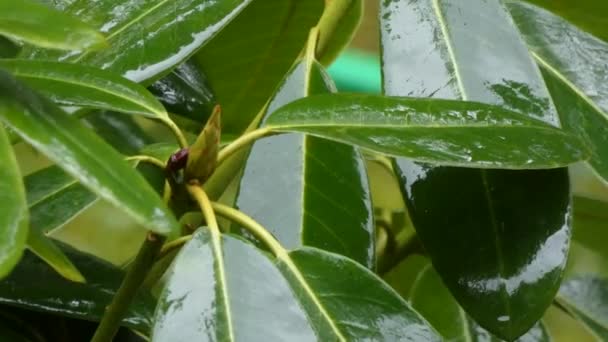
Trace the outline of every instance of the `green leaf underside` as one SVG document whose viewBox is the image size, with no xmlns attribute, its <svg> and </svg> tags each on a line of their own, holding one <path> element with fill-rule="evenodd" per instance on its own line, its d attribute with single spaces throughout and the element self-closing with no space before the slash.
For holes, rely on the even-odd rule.
<svg viewBox="0 0 608 342">
<path fill-rule="evenodd" d="M 608 58 L 608 43 L 580 30 L 563 19 L 532 5 L 509 1 L 508 7 L 543 73 L 544 78 L 561 118 L 564 129 L 585 139 L 591 148 L 592 155 L 589 161 L 592 168 L 608 183 L 608 81 L 608 69 L 605 62 Z"/>
<path fill-rule="evenodd" d="M 17 78 L 57 103 L 62 105 L 110 110 L 125 113 L 142 115 L 153 118 L 167 118 L 167 113 L 161 104 L 143 87 L 105 70 L 76 64 L 30 60 L 0 60 L 0 68 L 7 70 Z"/>
<path fill-rule="evenodd" d="M 327 48 L 318 56 L 319 62 L 328 67 L 337 58 L 341 51 L 349 45 L 358 28 L 364 12 L 364 0 L 339 0 L 337 1 L 349 3 L 347 10 L 343 14 L 332 36 L 327 44 Z M 322 26 L 319 30 L 323 31 Z"/>
<path fill-rule="evenodd" d="M 429 261 L 425 259 L 425 264 L 419 264 L 418 272 L 408 296 L 410 304 L 441 334 L 445 341 L 457 342 L 497 342 L 502 341 L 474 322 L 464 311 L 443 283 L 439 275 L 433 268 Z M 543 342 L 551 340 L 544 325 L 539 322 L 532 327 L 529 331 L 515 341 L 521 342 Z"/>
<path fill-rule="evenodd" d="M 561 286 L 557 300 L 562 304 L 564 304 L 568 310 L 586 326 L 588 330 L 596 336 L 600 340 L 608 340 L 608 279 L 592 275 L 582 275 L 566 280 Z"/>
<path fill-rule="evenodd" d="M 294 0 L 253 0 L 251 4 L 197 54 L 193 58 L 207 77 L 223 110 L 223 131 L 239 133 L 244 130 L 263 107 L 292 65 L 304 46 L 310 29 L 317 24 L 325 3 L 321 0 L 298 1 Z"/>
<path fill-rule="evenodd" d="M 53 270 L 40 259 L 30 253 L 26 253 L 14 271 L 0 283 L 0 303 L 21 308 L 91 321 L 99 321 L 119 286 L 124 275 L 122 270 L 106 262 L 91 255 L 83 253 L 65 245 L 61 245 L 61 249 L 82 273 L 87 280 L 87 284 L 73 282 L 62 277 Z M 136 330 L 146 333 L 150 330 L 155 304 L 155 300 L 150 294 L 143 292 L 136 295 L 126 316 L 123 320 L 123 324 Z"/>
<path fill-rule="evenodd" d="M 179 254 L 170 273 L 170 277 L 157 308 L 153 341 L 193 340 L 197 341 L 254 339 L 299 341 L 322 340 L 398 340 L 435 341 L 439 340 L 424 321 L 403 301 L 374 275 L 354 262 L 340 256 L 310 248 L 300 249 L 284 255 L 276 262 L 245 241 L 228 236 L 215 236 L 205 228 L 201 228 Z M 260 322 L 252 321 L 250 317 L 258 317 Z"/>
<path fill-rule="evenodd" d="M 19 1 L 1 1 L 0 6 L 0 35 L 4 35 L 13 39 L 46 48 L 69 50 L 84 50 L 92 48 L 98 48 L 106 45 L 104 37 L 97 31 L 70 15 L 59 12 L 30 0 L 21 0 Z"/>
<path fill-rule="evenodd" d="M 0 159 L 2 162 L 0 169 L 0 206 L 1 210 L 0 221 L 0 279 L 6 276 L 15 266 L 21 257 L 25 247 L 25 243 L 28 233 L 28 213 L 24 188 L 21 178 L 20 171 L 5 129 L 0 125 Z"/>
<path fill-rule="evenodd" d="M 513 340 L 531 328 L 550 304 L 559 286 L 569 246 L 571 205 L 568 175 L 565 169 L 529 171 L 475 170 L 424 165 L 400 158 L 396 164 L 404 196 L 416 231 L 444 282 L 463 308 L 482 326 L 500 337 Z M 384 91 L 388 95 L 394 95 L 469 100 L 502 106 L 515 112 L 512 116 L 522 120 L 539 119 L 551 125 L 559 125 L 559 120 L 538 69 L 534 64 L 507 11 L 498 0 L 482 1 L 429 0 L 416 2 L 394 1 L 381 7 Z M 536 155 L 529 148 L 522 157 Z M 511 147 L 504 144 L 505 153 L 510 154 Z M 445 130 L 450 123 L 441 123 Z"/>
<path fill-rule="evenodd" d="M 64 225 L 80 213 L 96 202 L 97 197 L 74 179 L 56 166 L 52 166 L 29 175 L 24 178 L 31 219 L 30 224 L 30 231 L 27 242 L 28 248 L 48 264 L 60 274 L 68 279 L 81 282 L 86 281 L 74 265 L 47 235 L 51 231 Z"/>
<path fill-rule="evenodd" d="M 554 168 L 564 166 L 586 158 L 587 152 L 584 143 L 577 138 L 542 122 L 502 108 L 481 103 L 436 99 L 385 97 L 378 95 L 333 94 L 329 95 L 318 95 L 295 101 L 279 109 L 268 118 L 266 126 L 277 131 L 302 132 L 341 142 L 352 144 L 374 151 L 395 156 L 404 156 L 414 160 L 449 166 L 514 169 Z"/>
<path fill-rule="evenodd" d="M 76 15 L 85 22 L 94 24 L 99 31 L 105 34 L 110 47 L 94 53 L 84 52 L 59 53 L 54 51 L 35 49 L 25 49 L 21 56 L 30 59 L 39 59 L 78 63 L 106 69 L 139 83 L 143 82 L 149 84 L 192 55 L 248 4 L 251 0 L 226 0 L 220 1 L 198 0 L 168 0 L 150 1 L 126 0 L 118 4 L 112 0 L 105 0 L 92 2 L 87 0 L 76 0 L 57 4 L 65 13 Z"/>
<path fill-rule="evenodd" d="M 167 234 L 179 225 L 155 192 L 137 172 L 131 169 L 115 150 L 110 147 L 97 136 L 85 128 L 76 118 L 70 117 L 45 99 L 30 90 L 21 83 L 5 73 L 0 71 L 0 119 L 20 134 L 23 139 L 52 160 L 96 194 L 123 210 L 144 227 L 161 234 Z"/>
<path fill-rule="evenodd" d="M 288 134 L 263 139 L 254 143 L 249 154 L 240 182 L 235 204 L 239 209 L 251 215 L 264 226 L 286 247 L 292 249 L 304 244 L 347 256 L 369 268 L 375 266 L 372 210 L 366 172 L 361 156 L 354 147 L 315 137 L 299 134 Z M 335 87 L 320 65 L 315 62 L 304 60 L 294 66 L 269 104 L 264 121 L 272 111 L 286 103 L 311 94 L 331 92 Z M 276 207 L 281 207 L 281 215 L 276 214 Z M 259 195 L 261 190 L 264 194 L 262 199 Z"/>
</svg>

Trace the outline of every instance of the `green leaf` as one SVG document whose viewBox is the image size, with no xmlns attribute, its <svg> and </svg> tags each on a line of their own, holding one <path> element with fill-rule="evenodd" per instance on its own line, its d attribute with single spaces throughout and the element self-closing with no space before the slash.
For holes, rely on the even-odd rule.
<svg viewBox="0 0 608 342">
<path fill-rule="evenodd" d="M 75 64 L 42 61 L 10 59 L 11 60 L 0 60 L 0 68 L 7 70 L 17 78 L 57 103 L 62 105 L 111 110 L 124 113 L 135 114 L 160 119 L 168 119 L 168 114 L 160 103 L 143 87 L 110 72 L 96 68 Z"/>
<path fill-rule="evenodd" d="M 577 0 L 575 7 L 570 0 L 524 0 L 551 11 L 588 32 L 603 40 L 608 42 L 608 16 L 605 14 L 608 13 L 608 2 L 601 0 Z"/>
<path fill-rule="evenodd" d="M 115 205 L 130 215 L 141 225 L 160 234 L 166 234 L 178 228 L 178 223 L 155 192 L 140 175 L 130 168 L 117 152 L 88 130 L 77 119 L 67 115 L 47 100 L 41 97 L 4 72 L 0 72 L 0 119 L 20 134 L 24 140 L 47 156 L 97 195 Z"/>
<path fill-rule="evenodd" d="M 575 317 L 579 319 L 587 328 L 588 330 L 596 336 L 598 340 L 608 340 L 608 279 L 588 275 L 570 279 L 564 282 L 561 286 L 557 300 L 561 304 Z"/>
<path fill-rule="evenodd" d="M 83 50 L 96 49 L 107 46 L 103 35 L 71 15 L 62 13 L 30 0 L 23 0 L 19 1 L 1 1 L 0 6 L 0 33 L 10 38 L 23 41 L 30 44 L 46 48 L 66 50 Z"/>
<path fill-rule="evenodd" d="M 21 308 L 92 321 L 99 321 L 119 286 L 124 275 L 123 271 L 116 267 L 91 255 L 83 253 L 62 245 L 62 250 L 81 272 L 87 280 L 86 284 L 73 282 L 63 278 L 50 268 L 41 260 L 28 252 L 9 277 L 0 282 L 0 303 Z M 142 291 L 135 298 L 126 316 L 123 320 L 124 325 L 145 333 L 150 329 L 155 302 L 154 298 L 148 293 Z"/>
<path fill-rule="evenodd" d="M 395 293 L 372 273 L 349 259 L 315 249 L 307 248 L 284 254 L 277 263 L 251 245 L 239 239 L 217 235 L 202 227 L 177 256 L 157 309 L 152 341 L 196 340 L 201 341 L 250 339 L 255 340 L 307 341 L 314 340 L 326 341 L 397 340 L 439 341 L 432 329 Z M 260 321 L 251 321 L 252 317 L 258 317 Z"/>
<path fill-rule="evenodd" d="M 240 210 L 250 214 L 270 231 L 284 245 L 291 249 L 304 244 L 347 256 L 371 269 L 375 268 L 373 215 L 368 182 L 363 160 L 358 151 L 351 146 L 311 136 L 295 133 L 265 138 L 254 143 L 249 154 L 240 182 L 235 204 Z M 313 94 L 335 91 L 335 87 L 321 66 L 314 61 L 302 60 L 292 69 L 269 104 L 264 120 L 277 108 L 288 102 Z M 281 214 L 277 215 L 276 208 L 281 208 Z"/>
<path fill-rule="evenodd" d="M 221 1 L 201 0 L 171 0 L 145 1 L 129 0 L 118 3 L 113 0 L 90 1 L 86 0 L 76 0 L 57 4 L 66 14 L 76 15 L 86 22 L 95 23 L 95 27 L 106 35 L 110 47 L 96 53 L 82 52 L 59 53 L 55 51 L 28 49 L 22 53 L 22 57 L 83 64 L 109 70 L 138 83 L 142 82 L 150 84 L 177 65 L 186 60 L 211 38 L 246 6 L 251 0 L 225 0 Z"/>
<path fill-rule="evenodd" d="M 489 170 L 471 170 L 443 167 L 437 168 L 399 158 L 396 167 L 402 183 L 402 190 L 414 226 L 437 271 L 458 302 L 482 327 L 503 338 L 513 340 L 531 328 L 549 306 L 558 288 L 564 268 L 569 244 L 571 207 L 569 180 L 566 169 L 527 171 Z M 403 0 L 387 3 L 381 7 L 384 92 L 389 95 L 401 95 L 479 101 L 512 110 L 515 120 L 539 119 L 554 126 L 559 126 L 559 118 L 539 72 L 505 7 L 497 0 L 483 1 L 429 0 L 413 2 Z M 522 158 L 532 157 L 536 154 L 532 148 L 523 153 Z M 528 137 L 519 142 L 533 142 Z M 477 137 L 470 137 L 480 143 L 485 144 Z M 439 123 L 444 130 L 447 123 Z M 469 136 L 476 133 L 467 129 Z"/>
<path fill-rule="evenodd" d="M 163 105 L 171 113 L 190 119 L 199 124 L 196 134 L 200 129 L 200 124 L 206 122 L 211 113 L 216 102 L 215 96 L 208 83 L 206 76 L 199 71 L 193 62 L 189 61 L 180 65 L 168 75 L 152 84 L 148 89 Z"/>
<path fill-rule="evenodd" d="M 602 177 L 604 182 L 608 182 L 608 81 L 608 69 L 605 62 L 608 58 L 608 43 L 580 30 L 563 19 L 535 6 L 519 2 L 508 2 L 509 9 L 542 71 L 554 102 L 561 117 L 562 124 L 565 129 L 585 139 L 593 152 L 589 164 Z"/>
<path fill-rule="evenodd" d="M 376 95 L 341 94 L 313 96 L 292 102 L 274 112 L 266 122 L 266 126 L 274 131 L 302 132 L 354 145 L 377 152 L 395 156 L 403 156 L 419 161 L 452 166 L 511 169 L 536 169 L 561 167 L 586 158 L 587 152 L 584 143 L 577 138 L 541 121 L 495 106 L 474 102 L 434 99 L 387 97 Z"/>
<path fill-rule="evenodd" d="M 28 233 L 28 213 L 24 189 L 18 165 L 4 128 L 0 125 L 0 159 L 2 162 L 0 169 L 0 205 L 2 214 L 0 216 L 0 279 L 10 273 L 21 257 L 24 249 L 26 240 Z"/>
<path fill-rule="evenodd" d="M 317 56 L 319 60 L 323 65 L 328 66 L 335 60 L 340 53 L 351 41 L 360 24 L 364 9 L 364 0 L 326 0 L 326 8 L 320 21 L 318 26 L 320 31 L 320 42 L 325 40 L 322 51 L 317 51 Z M 324 37 L 326 31 L 329 26 L 333 26 L 329 37 Z"/>
<path fill-rule="evenodd" d="M 2 36 L 0 36 L 0 58 L 11 58 L 16 56 L 19 52 L 21 48 L 21 47 L 16 44 L 10 40 Z"/>
<path fill-rule="evenodd" d="M 216 95 L 218 103 L 222 105 L 223 115 L 223 131 L 240 133 L 247 127 L 269 99 L 304 47 L 310 29 L 317 24 L 323 9 L 323 0 L 300 1 L 296 0 L 253 0 L 251 4 L 199 52 L 195 55 L 194 60 L 208 78 L 210 84 Z"/>
<path fill-rule="evenodd" d="M 420 268 L 408 296 L 411 304 L 441 335 L 445 341 L 482 342 L 502 341 L 480 326 L 466 314 L 443 283 L 440 277 L 427 259 L 426 264 Z M 551 340 L 543 324 L 539 322 L 532 327 L 528 332 L 516 340 L 520 342 L 547 342 Z"/>
<path fill-rule="evenodd" d="M 93 130 L 109 144 L 122 154 L 127 155 L 133 155 L 139 153 L 141 149 L 155 141 L 150 135 L 143 130 L 133 117 L 114 112 L 106 111 L 96 111 L 89 114 L 83 119 L 87 125 L 93 128 Z"/>
</svg>

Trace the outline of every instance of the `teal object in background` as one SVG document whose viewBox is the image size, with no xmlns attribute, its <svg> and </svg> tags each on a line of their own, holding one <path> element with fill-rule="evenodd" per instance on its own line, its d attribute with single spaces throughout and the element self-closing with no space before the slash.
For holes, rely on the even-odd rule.
<svg viewBox="0 0 608 342">
<path fill-rule="evenodd" d="M 363 52 L 356 50 L 347 50 L 327 69 L 334 80 L 339 91 L 344 92 L 373 93 L 377 94 L 381 92 L 381 76 L 379 56 L 374 54 Z"/>
</svg>

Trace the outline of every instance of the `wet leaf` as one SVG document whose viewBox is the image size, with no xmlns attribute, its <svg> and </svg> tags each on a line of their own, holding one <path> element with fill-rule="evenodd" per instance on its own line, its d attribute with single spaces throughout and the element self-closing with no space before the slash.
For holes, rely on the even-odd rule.
<svg viewBox="0 0 608 342">
<path fill-rule="evenodd" d="M 0 279 L 8 275 L 18 262 L 22 255 L 28 233 L 28 220 L 29 220 L 24 188 L 21 178 L 20 171 L 10 143 L 7 136 L 4 128 L 0 125 L 0 159 L 2 162 L 0 169 L 0 206 L 1 210 L 0 221 Z M 0 107 L 2 106 L 0 99 Z"/>
<path fill-rule="evenodd" d="M 138 83 L 143 82 L 148 84 L 166 74 L 174 67 L 187 59 L 218 32 L 222 27 L 232 19 L 248 4 L 251 0 L 225 0 L 221 1 L 201 0 L 168 0 L 150 1 L 128 0 L 117 3 L 113 0 L 92 1 L 86 0 L 77 0 L 67 2 L 63 1 L 56 5 L 66 14 L 76 15 L 85 22 L 94 23 L 96 28 L 105 35 L 110 47 L 95 53 L 83 52 L 62 53 L 54 51 L 34 49 L 25 49 L 21 56 L 27 58 L 59 61 L 83 64 L 106 69 Z"/>
<path fill-rule="evenodd" d="M 12 39 L 19 40 L 34 45 L 46 48 L 68 50 L 85 50 L 103 47 L 107 45 L 103 35 L 79 20 L 74 16 L 57 11 L 31 0 L 22 0 L 18 1 L 1 1 L 0 6 L 0 35 L 4 35 Z"/>
<path fill-rule="evenodd" d="M 0 303 L 21 308 L 92 321 L 99 321 L 106 307 L 110 302 L 121 282 L 125 272 L 116 267 L 91 255 L 83 253 L 61 244 L 61 249 L 82 273 L 87 280 L 87 284 L 69 281 L 59 275 L 43 261 L 30 253 L 26 253 L 21 261 L 12 273 L 0 283 Z M 149 293 L 141 292 L 134 299 L 126 316 L 123 320 L 123 324 L 136 330 L 147 333 L 151 325 L 155 301 Z"/>
<path fill-rule="evenodd" d="M 396 340 L 438 341 L 437 336 L 416 313 L 387 286 L 372 273 L 349 259 L 315 249 L 307 248 L 283 254 L 277 263 L 248 243 L 232 237 L 216 235 L 205 228 L 201 228 L 179 254 L 171 271 L 168 283 L 162 294 L 157 311 L 152 341 L 195 340 L 199 341 L 252 339 L 302 341 L 319 340 L 323 341 Z M 258 317 L 263 323 L 256 323 L 250 317 Z"/>
<path fill-rule="evenodd" d="M 515 169 L 533 169 L 561 167 L 586 158 L 586 147 L 579 139 L 543 122 L 500 107 L 475 102 L 435 99 L 388 97 L 377 95 L 331 94 L 313 96 L 289 103 L 273 113 L 266 122 L 266 126 L 274 131 L 302 132 L 354 145 L 377 152 L 395 156 L 403 156 L 419 161 L 452 166 Z"/>
<path fill-rule="evenodd" d="M 167 113 L 161 104 L 143 87 L 110 72 L 96 68 L 75 64 L 29 60 L 0 60 L 0 68 L 7 70 L 15 77 L 46 96 L 56 103 L 67 106 L 83 107 L 110 110 L 160 119 L 168 119 Z"/>
<path fill-rule="evenodd" d="M 402 182 L 402 189 L 414 226 L 437 271 L 458 302 L 482 327 L 503 338 L 513 340 L 529 330 L 543 314 L 557 291 L 564 268 L 569 244 L 571 223 L 571 206 L 569 180 L 566 169 L 529 171 L 473 170 L 443 167 L 437 168 L 399 158 L 396 166 Z M 481 1 L 428 0 L 415 2 L 396 1 L 385 4 L 381 7 L 384 91 L 388 95 L 393 95 L 472 100 L 501 106 L 515 112 L 518 119 L 538 119 L 555 126 L 559 125 L 559 118 L 539 72 L 507 11 L 499 0 Z"/>
<path fill-rule="evenodd" d="M 89 189 L 133 217 L 138 223 L 151 230 L 161 234 L 167 234 L 178 227 L 178 223 L 151 187 L 119 156 L 117 152 L 88 130 L 75 118 L 71 117 L 6 73 L 0 71 L 0 119 L 20 134 L 24 140 L 55 162 Z"/>
<path fill-rule="evenodd" d="M 563 128 L 585 139 L 593 152 L 589 164 L 602 179 L 608 183 L 608 84 L 606 80 L 608 76 L 608 42 L 603 41 L 581 30 L 559 17 L 535 6 L 519 2 L 508 2 L 508 7 L 519 29 L 523 34 L 535 60 L 541 68 L 544 78 L 561 118 Z"/>
<path fill-rule="evenodd" d="M 591 275 L 585 275 L 566 280 L 562 285 L 557 299 L 559 303 L 563 304 L 569 312 L 581 321 L 587 328 L 592 333 L 596 336 L 598 340 L 604 340 L 608 339 L 608 279 Z"/>
<path fill-rule="evenodd" d="M 215 97 L 208 83 L 206 76 L 199 71 L 193 62 L 189 61 L 180 65 L 168 75 L 154 83 L 148 88 L 157 98 L 169 112 L 190 119 L 199 124 L 196 132 L 197 134 L 201 124 L 207 121 L 216 103 Z"/>
<path fill-rule="evenodd" d="M 219 105 L 214 108 L 213 113 L 194 143 L 189 149 L 188 157 L 184 175 L 186 180 L 197 179 L 202 185 L 211 175 L 216 167 L 221 135 L 221 115 L 222 111 Z"/>
<path fill-rule="evenodd" d="M 295 133 L 262 139 L 254 143 L 250 150 L 236 196 L 235 206 L 250 214 L 286 246 L 291 249 L 304 245 L 311 246 L 346 256 L 371 269 L 375 269 L 373 215 L 367 175 L 362 157 L 354 147 L 312 136 Z M 262 122 L 277 108 L 291 101 L 314 94 L 334 92 L 335 86 L 321 65 L 312 59 L 316 44 L 310 44 L 307 50 L 307 55 L 294 66 L 270 101 Z M 316 42 L 316 34 L 312 33 L 311 42 Z M 276 215 L 276 208 L 281 208 L 281 215 Z M 260 192 L 265 195 L 260 199 Z"/>
<path fill-rule="evenodd" d="M 316 25 L 321 15 L 324 4 L 323 0 L 309 0 L 305 1 L 291 0 L 255 0 L 212 40 L 195 55 L 194 60 L 208 78 L 210 86 L 214 90 L 218 103 L 222 105 L 223 114 L 224 132 L 241 133 L 250 123 L 266 103 L 305 46 L 309 30 Z"/>
</svg>

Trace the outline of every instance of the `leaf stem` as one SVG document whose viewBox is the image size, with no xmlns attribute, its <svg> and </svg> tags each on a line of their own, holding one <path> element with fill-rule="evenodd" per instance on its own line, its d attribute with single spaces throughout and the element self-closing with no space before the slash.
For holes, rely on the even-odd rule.
<svg viewBox="0 0 608 342">
<path fill-rule="evenodd" d="M 139 251 L 136 257 L 125 276 L 121 285 L 109 306 L 106 307 L 106 311 L 91 341 L 92 342 L 106 342 L 111 341 L 118 330 L 120 326 L 121 321 L 128 309 L 130 304 L 135 296 L 151 267 L 154 263 L 159 252 L 165 240 L 164 236 L 149 231 L 148 234 Z"/>
<path fill-rule="evenodd" d="M 198 182 L 192 181 L 186 185 L 188 191 L 197 202 L 199 205 L 208 227 L 212 230 L 214 234 L 220 234 L 220 231 L 214 211 L 209 198 Z"/>
<path fill-rule="evenodd" d="M 318 28 L 319 26 L 319 36 L 317 44 L 316 53 L 317 58 L 321 58 L 326 51 L 329 45 L 331 39 L 338 27 L 345 14 L 353 4 L 354 0 L 333 0 L 329 1 L 326 1 L 326 7 L 319 21 Z"/>
<path fill-rule="evenodd" d="M 166 118 L 161 119 L 164 124 L 172 131 L 176 138 L 181 148 L 187 148 L 189 145 L 186 139 L 181 130 L 173 120 L 168 117 Z"/>
<path fill-rule="evenodd" d="M 225 205 L 213 201 L 212 207 L 218 215 L 230 220 L 241 225 L 261 241 L 265 243 L 272 253 L 276 255 L 279 259 L 283 259 L 287 258 L 287 252 L 273 236 L 262 226 L 250 217 L 240 211 Z"/>
<path fill-rule="evenodd" d="M 161 259 L 176 249 L 181 247 L 182 246 L 192 238 L 192 234 L 190 234 L 178 238 L 174 240 L 169 242 L 162 247 L 158 255 L 157 259 Z"/>
<path fill-rule="evenodd" d="M 165 168 L 165 164 L 160 160 L 151 156 L 143 155 L 133 155 L 135 156 L 130 156 L 125 158 L 125 160 L 129 161 L 133 161 L 144 162 L 154 165 L 164 170 Z"/>
<path fill-rule="evenodd" d="M 280 132 L 274 132 L 269 128 L 263 127 L 244 134 L 222 149 L 220 151 L 218 155 L 217 166 L 221 165 L 225 160 L 236 152 L 240 149 L 250 144 L 254 141 L 260 138 L 276 134 L 280 134 Z"/>
</svg>

